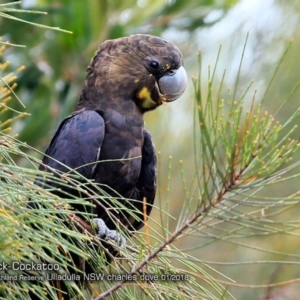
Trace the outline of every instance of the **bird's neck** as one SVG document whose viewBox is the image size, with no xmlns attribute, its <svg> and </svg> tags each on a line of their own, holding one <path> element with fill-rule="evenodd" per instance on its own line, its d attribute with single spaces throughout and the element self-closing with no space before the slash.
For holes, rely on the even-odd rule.
<svg viewBox="0 0 300 300">
<path fill-rule="evenodd" d="M 122 96 L 101 93 L 98 88 L 92 87 L 87 87 L 85 86 L 82 91 L 80 98 L 76 106 L 75 111 L 76 112 L 84 110 L 94 110 L 100 112 L 109 110 L 113 110 L 124 116 L 133 116 L 137 119 L 143 120 L 143 113 L 133 100 L 124 98 L 120 97 Z"/>
</svg>

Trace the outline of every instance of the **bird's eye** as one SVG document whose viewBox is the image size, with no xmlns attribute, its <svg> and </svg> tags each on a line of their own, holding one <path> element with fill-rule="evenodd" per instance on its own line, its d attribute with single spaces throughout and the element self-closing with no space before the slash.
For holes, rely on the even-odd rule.
<svg viewBox="0 0 300 300">
<path fill-rule="evenodd" d="M 151 70 L 155 71 L 159 71 L 161 69 L 161 65 L 159 61 L 155 59 L 151 59 L 149 62 L 149 66 L 151 69 Z"/>
</svg>

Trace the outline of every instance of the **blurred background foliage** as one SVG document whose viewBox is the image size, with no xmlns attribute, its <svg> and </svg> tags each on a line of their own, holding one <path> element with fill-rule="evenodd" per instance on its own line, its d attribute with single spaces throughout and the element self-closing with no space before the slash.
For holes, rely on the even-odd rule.
<svg viewBox="0 0 300 300">
<path fill-rule="evenodd" d="M 5 18 L 0 19 L 2 40 L 15 44 L 26 45 L 26 47 L 8 47 L 3 58 L 10 61 L 10 67 L 13 71 L 22 64 L 27 67 L 18 77 L 18 87 L 15 91 L 27 108 L 22 107 L 18 101 L 9 104 L 16 110 L 26 112 L 32 115 L 15 121 L 12 133 L 18 133 L 21 140 L 42 151 L 46 148 L 55 129 L 61 120 L 72 111 L 79 96 L 85 76 L 85 70 L 98 45 L 105 40 L 135 33 L 150 33 L 172 40 L 181 50 L 185 59 L 185 66 L 190 77 L 197 72 L 197 50 L 201 49 L 203 57 L 203 70 L 215 62 L 220 43 L 222 48 L 215 80 L 221 81 L 224 68 L 227 73 L 224 86 L 235 86 L 244 41 L 249 31 L 249 38 L 238 83 L 237 98 L 253 78 L 255 81 L 251 90 L 258 89 L 257 98 L 262 97 L 279 60 L 290 39 L 294 38 L 293 45 L 284 60 L 266 96 L 263 107 L 273 115 L 294 88 L 300 77 L 300 5 L 298 0 L 283 1 L 279 0 L 136 0 L 24 0 L 12 7 L 44 11 L 49 15 L 17 13 L 8 13 L 31 22 L 62 28 L 74 32 L 70 34 L 37 27 Z M 205 261 L 210 261 L 213 267 L 243 286 L 233 284 L 227 288 L 237 299 L 262 299 L 268 292 L 275 294 L 274 290 L 263 288 L 253 288 L 249 286 L 294 279 L 300 277 L 299 265 L 269 263 L 265 264 L 242 263 L 257 261 L 300 261 L 299 238 L 296 231 L 295 235 L 273 235 L 247 238 L 243 246 L 220 241 L 190 253 Z M 159 190 L 156 204 L 161 204 L 163 208 L 168 203 L 171 215 L 178 216 L 185 196 L 180 170 L 184 168 L 184 180 L 188 184 L 194 174 L 193 145 L 193 105 L 192 84 L 190 80 L 188 89 L 184 96 L 174 103 L 165 106 L 145 116 L 147 127 L 152 134 L 159 154 Z M 299 191 L 298 179 L 294 178 L 279 185 L 268 187 L 263 193 L 270 195 L 282 196 Z M 283 123 L 299 106 L 300 91 L 298 88 L 292 95 L 288 102 L 275 118 Z M 299 207 L 286 211 L 284 220 L 294 220 L 299 214 Z M 6 119 L 14 117 L 14 111 L 8 111 L 0 117 Z M 17 165 L 26 166 L 27 161 L 16 157 Z M 198 245 L 201 241 L 195 238 L 189 241 L 191 246 Z M 292 138 L 299 139 L 299 131 L 295 131 Z M 170 230 L 177 223 L 170 220 Z M 159 219 L 158 210 L 152 216 Z M 259 251 L 258 248 L 275 251 Z M 1 5 L 9 2 L 1 0 Z"/>
</svg>

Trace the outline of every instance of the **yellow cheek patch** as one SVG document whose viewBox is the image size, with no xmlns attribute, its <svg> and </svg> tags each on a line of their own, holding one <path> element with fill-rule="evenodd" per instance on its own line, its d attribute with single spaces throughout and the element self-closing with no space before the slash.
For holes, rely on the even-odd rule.
<svg viewBox="0 0 300 300">
<path fill-rule="evenodd" d="M 138 98 L 144 101 L 148 99 L 151 99 L 152 101 L 151 96 L 149 89 L 147 87 L 143 87 L 139 93 L 138 94 Z"/>
<path fill-rule="evenodd" d="M 150 108 L 156 105 L 155 101 L 152 100 L 150 91 L 149 90 L 147 87 L 143 87 L 139 93 L 138 92 L 138 97 L 142 102 L 142 107 L 146 109 L 149 108 Z"/>
</svg>

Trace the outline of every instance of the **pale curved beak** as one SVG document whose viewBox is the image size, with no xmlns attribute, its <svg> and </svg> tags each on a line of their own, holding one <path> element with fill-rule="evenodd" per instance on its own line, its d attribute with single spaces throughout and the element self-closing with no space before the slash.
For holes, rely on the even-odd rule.
<svg viewBox="0 0 300 300">
<path fill-rule="evenodd" d="M 183 66 L 176 70 L 170 70 L 169 72 L 159 79 L 158 83 L 160 91 L 163 95 L 165 101 L 169 102 L 173 101 L 177 99 L 182 95 L 185 90 L 187 83 L 187 75 L 185 70 Z"/>
</svg>

